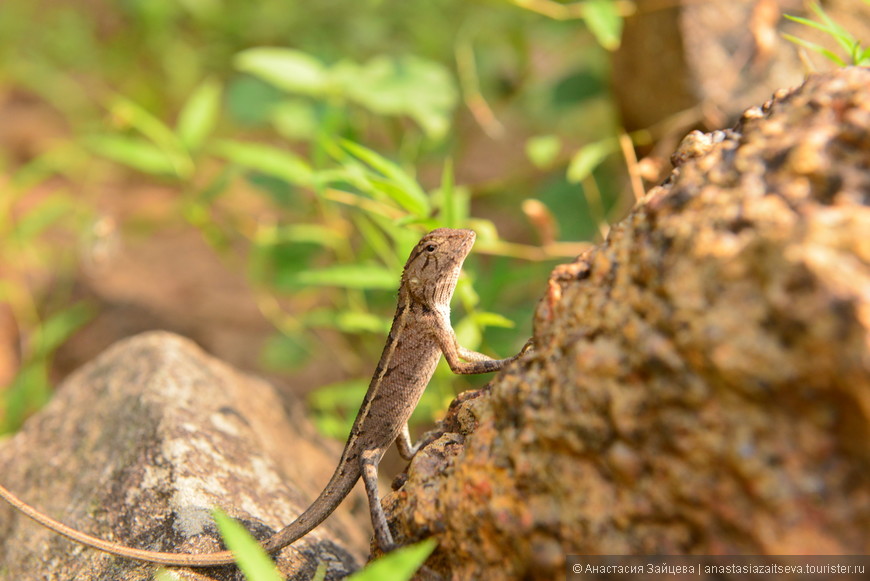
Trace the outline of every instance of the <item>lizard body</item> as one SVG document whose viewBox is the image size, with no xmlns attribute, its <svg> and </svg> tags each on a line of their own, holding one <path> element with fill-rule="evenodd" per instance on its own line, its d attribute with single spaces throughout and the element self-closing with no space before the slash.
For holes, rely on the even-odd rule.
<svg viewBox="0 0 870 581">
<path fill-rule="evenodd" d="M 470 374 L 497 371 L 518 357 L 495 359 L 459 346 L 450 323 L 450 303 L 461 267 L 475 240 L 475 233 L 470 230 L 439 228 L 424 236 L 413 250 L 404 267 L 398 295 L 397 308 L 384 349 L 333 475 L 316 500 L 296 520 L 261 543 L 266 551 L 274 553 L 304 536 L 327 518 L 345 498 L 359 479 L 364 479 L 376 539 L 381 550 L 388 551 L 395 547 L 380 501 L 377 486 L 377 466 L 389 446 L 395 441 L 402 457 L 409 461 L 417 450 L 410 442 L 407 421 L 428 384 L 442 352 L 454 374 Z M 138 549 L 100 539 L 74 529 L 40 512 L 0 485 L 0 497 L 36 522 L 76 542 L 122 557 L 167 565 L 197 567 L 229 564 L 235 562 L 231 551 L 198 554 L 162 552 Z"/>
</svg>

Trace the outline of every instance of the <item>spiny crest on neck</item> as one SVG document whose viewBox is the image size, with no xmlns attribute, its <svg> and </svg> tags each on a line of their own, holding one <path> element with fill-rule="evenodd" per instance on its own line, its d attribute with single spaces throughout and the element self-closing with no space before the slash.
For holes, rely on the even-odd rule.
<svg viewBox="0 0 870 581">
<path fill-rule="evenodd" d="M 402 282 L 412 298 L 434 308 L 449 305 L 463 263 L 470 251 L 476 237 L 473 231 L 465 229 L 440 228 L 430 232 L 424 236 L 412 251 L 403 271 Z"/>
</svg>

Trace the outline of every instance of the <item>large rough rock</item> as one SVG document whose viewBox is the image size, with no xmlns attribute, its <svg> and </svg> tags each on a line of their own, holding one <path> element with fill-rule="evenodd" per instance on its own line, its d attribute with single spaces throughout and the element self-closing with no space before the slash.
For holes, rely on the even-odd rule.
<svg viewBox="0 0 870 581">
<path fill-rule="evenodd" d="M 277 394 L 268 383 L 239 373 L 202 353 L 193 343 L 168 333 L 154 332 L 120 342 L 65 381 L 50 404 L 27 422 L 23 430 L 0 447 L 0 474 L 5 485 L 62 522 L 103 538 L 142 548 L 167 551 L 210 552 L 221 548 L 209 511 L 214 506 L 222 508 L 262 539 L 290 522 L 314 499 L 330 476 L 341 450 L 312 443 L 321 440 L 297 410 L 285 411 Z M 157 567 L 107 555 L 74 544 L 36 525 L 0 501 L 0 579 L 150 580 Z M 328 566 L 327 579 L 337 579 L 355 569 L 367 546 L 367 509 L 362 494 L 349 503 L 360 509 L 354 519 L 343 509 L 310 535 L 280 553 L 279 569 L 291 579 L 310 579 L 321 561 Z M 179 570 L 185 579 L 242 579 L 235 565 L 201 570 Z"/>
<path fill-rule="evenodd" d="M 808 79 L 804 85 L 746 113 L 734 131 L 691 135 L 674 159 L 678 165 L 667 183 L 650 191 L 625 220 L 615 225 L 604 243 L 554 271 L 535 318 L 536 351 L 497 378 L 490 389 L 455 406 L 435 440 L 414 459 L 398 490 L 385 499 L 402 543 L 435 534 L 441 543 L 428 565 L 450 579 L 563 579 L 564 554 L 870 554 L 870 167 L 870 70 L 854 68 Z"/>
</svg>

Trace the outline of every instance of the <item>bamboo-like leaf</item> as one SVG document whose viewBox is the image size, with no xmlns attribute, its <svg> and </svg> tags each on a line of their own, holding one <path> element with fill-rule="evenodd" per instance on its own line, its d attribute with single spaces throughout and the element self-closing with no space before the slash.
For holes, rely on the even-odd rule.
<svg viewBox="0 0 870 581">
<path fill-rule="evenodd" d="M 180 140 L 168 126 L 148 111 L 134 102 L 124 97 L 117 97 L 111 105 L 110 110 L 115 122 L 134 129 L 144 136 L 168 157 L 172 164 L 174 172 L 181 178 L 189 177 L 194 172 L 194 165 Z"/>
<path fill-rule="evenodd" d="M 490 327 L 511 328 L 515 327 L 515 323 L 513 321 L 502 315 L 497 313 L 485 311 L 478 311 L 473 314 L 474 320 L 476 323 L 482 327 Z"/>
<path fill-rule="evenodd" d="M 212 146 L 213 153 L 241 166 L 275 177 L 282 179 L 290 183 L 301 185 L 310 185 L 313 180 L 313 173 L 310 167 L 302 158 L 291 152 L 262 144 L 226 140 L 222 140 Z"/>
<path fill-rule="evenodd" d="M 215 509 L 212 513 L 214 519 L 228 548 L 232 551 L 240 570 L 248 581 L 283 581 L 283 577 L 278 572 L 272 560 L 255 539 L 239 524 L 219 509 Z"/>
<path fill-rule="evenodd" d="M 328 92 L 330 84 L 330 75 L 323 63 L 313 56 L 298 50 L 270 47 L 257 47 L 245 50 L 236 55 L 234 63 L 238 70 L 251 74 L 287 92 L 316 96 L 324 95 Z"/>
<path fill-rule="evenodd" d="M 617 150 L 618 144 L 615 139 L 606 139 L 598 142 L 591 143 L 581 148 L 571 159 L 567 172 L 568 180 L 573 183 L 578 183 L 587 178 L 595 168 L 599 166 L 607 157 Z"/>
<path fill-rule="evenodd" d="M 417 182 L 396 164 L 372 150 L 351 141 L 342 140 L 341 145 L 350 154 L 393 182 L 396 188 L 384 189 L 384 193 L 394 196 L 395 201 L 411 212 L 418 216 L 427 216 L 430 211 L 430 203 L 428 198 Z"/>
<path fill-rule="evenodd" d="M 220 103 L 221 91 L 220 84 L 212 80 L 207 80 L 200 84 L 187 101 L 180 113 L 177 125 L 177 132 L 180 139 L 189 151 L 196 151 L 200 149 L 205 139 L 212 131 L 217 121 Z"/>
<path fill-rule="evenodd" d="M 561 139 L 556 135 L 542 135 L 533 137 L 527 140 L 525 148 L 526 154 L 535 166 L 539 168 L 545 168 L 551 165 L 556 159 L 562 147 Z"/>
<path fill-rule="evenodd" d="M 838 43 L 843 50 L 850 53 L 852 48 L 856 41 L 849 32 L 835 21 L 831 19 L 818 3 L 814 3 L 809 5 L 817 17 L 823 21 L 828 32 Z"/>
<path fill-rule="evenodd" d="M 829 60 L 835 63 L 839 66 L 844 66 L 847 64 L 840 57 L 828 49 L 817 44 L 789 34 L 784 33 L 782 36 L 787 40 L 822 55 Z"/>
<path fill-rule="evenodd" d="M 603 48 L 612 51 L 617 49 L 620 44 L 623 24 L 623 20 L 617 8 L 617 3 L 610 0 L 588 0 L 582 4 L 585 9 L 583 13 L 583 20 L 598 42 Z"/>
<path fill-rule="evenodd" d="M 348 577 L 347 581 L 408 581 L 425 561 L 436 547 L 438 543 L 433 539 L 428 539 L 419 543 L 403 547 L 381 557 L 367 565 L 364 569 Z"/>
<path fill-rule="evenodd" d="M 176 165 L 167 153 L 154 144 L 137 137 L 130 137 L 119 135 L 99 135 L 85 138 L 84 143 L 95 153 L 111 160 L 148 174 L 169 176 L 174 175 L 179 175 Z"/>
<path fill-rule="evenodd" d="M 298 284 L 309 286 L 332 286 L 345 288 L 375 290 L 395 290 L 397 283 L 397 274 L 391 270 L 377 265 L 350 264 L 309 270 L 304 270 L 290 275 L 290 280 Z"/>
<path fill-rule="evenodd" d="M 318 327 L 335 329 L 346 333 L 355 334 L 366 332 L 375 333 L 385 333 L 390 329 L 391 320 L 371 313 L 356 310 L 352 311 L 337 311 L 329 309 L 319 309 L 305 313 L 301 318 L 306 327 Z"/>
<path fill-rule="evenodd" d="M 441 195 L 441 216 L 446 227 L 454 228 L 458 227 L 456 202 L 454 176 L 452 159 L 448 159 L 445 163 L 442 171 L 440 191 Z"/>
<path fill-rule="evenodd" d="M 95 313 L 93 308 L 86 303 L 80 302 L 72 305 L 46 319 L 30 339 L 36 356 L 46 356 L 62 344 L 69 336 L 93 317 Z"/>
<path fill-rule="evenodd" d="M 13 220 L 13 233 L 19 243 L 28 244 L 47 228 L 63 217 L 68 217 L 72 209 L 72 206 L 69 199 L 59 194 L 53 194 L 38 202 L 17 220 Z"/>
</svg>

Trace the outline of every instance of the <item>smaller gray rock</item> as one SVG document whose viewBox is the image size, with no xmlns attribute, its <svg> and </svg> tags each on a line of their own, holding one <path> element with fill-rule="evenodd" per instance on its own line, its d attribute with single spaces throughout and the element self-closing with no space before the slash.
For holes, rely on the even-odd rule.
<svg viewBox="0 0 870 581">
<path fill-rule="evenodd" d="M 260 540 L 266 538 L 299 515 L 327 481 L 341 450 L 324 447 L 300 410 L 290 410 L 292 421 L 274 389 L 262 380 L 242 374 L 208 356 L 189 341 L 165 332 L 152 332 L 119 342 L 65 381 L 50 404 L 27 422 L 23 430 L 0 446 L 0 472 L 4 484 L 29 503 L 69 525 L 99 537 L 139 548 L 177 552 L 212 552 L 223 548 L 209 511 L 218 506 L 237 519 Z M 112 556 L 74 544 L 41 527 L 0 502 L 0 579 L 111 579 L 128 580 L 151 579 L 157 566 Z M 320 562 L 327 564 L 327 579 L 338 579 L 355 569 L 367 549 L 366 510 L 355 519 L 341 508 L 329 521 L 341 520 L 340 527 L 327 524 L 281 552 L 276 562 L 288 579 L 310 579 Z M 242 579 L 233 565 L 184 573 L 187 579 Z"/>
</svg>

